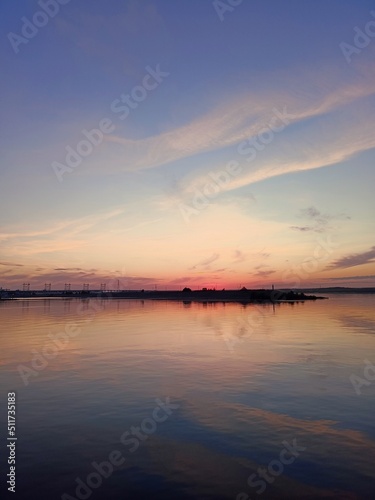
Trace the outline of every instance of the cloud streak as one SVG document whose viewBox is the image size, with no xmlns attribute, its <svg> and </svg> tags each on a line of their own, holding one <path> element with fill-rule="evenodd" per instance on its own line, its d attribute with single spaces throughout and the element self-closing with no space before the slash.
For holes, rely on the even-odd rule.
<svg viewBox="0 0 375 500">
<path fill-rule="evenodd" d="M 210 268 L 210 264 L 211 264 L 217 260 L 218 260 L 220 256 L 218 253 L 214 253 L 213 255 L 208 258 L 201 261 L 190 268 L 188 269 L 190 270 L 194 270 L 198 268 L 201 268 L 205 270 L 209 270 Z"/>
<path fill-rule="evenodd" d="M 107 136 L 106 140 L 124 146 L 123 156 L 111 167 L 117 170 L 139 170 L 153 168 L 208 151 L 217 151 L 237 144 L 246 139 L 255 135 L 269 123 L 274 114 L 273 108 L 281 110 L 285 107 L 288 113 L 290 124 L 321 116 L 356 102 L 375 93 L 375 80 L 359 78 L 356 82 L 344 85 L 337 81 L 319 83 L 316 75 L 309 95 L 302 94 L 296 82 L 284 81 L 279 92 L 253 92 L 238 98 L 233 98 L 224 104 L 218 106 L 212 111 L 190 123 L 159 135 L 136 140 L 113 135 Z M 340 147 L 332 147 L 328 159 L 326 150 L 323 155 L 315 154 L 315 160 L 292 162 L 286 165 L 276 163 L 273 168 L 263 169 L 262 174 L 258 173 L 258 180 L 274 175 L 329 165 L 347 158 L 351 155 L 374 146 L 375 140 L 371 134 L 364 136 L 359 132 L 362 141 L 354 139 L 340 155 Z M 299 78 L 301 86 L 306 86 L 306 76 Z M 362 124 L 357 124 L 362 132 Z M 291 85 L 293 91 L 287 91 Z"/>
<path fill-rule="evenodd" d="M 23 267 L 23 264 L 21 264 L 10 262 L 3 262 L 5 261 L 1 262 L 0 261 L 0 265 L 4 266 L 19 267 Z"/>
<path fill-rule="evenodd" d="M 354 267 L 363 265 L 375 262 L 375 245 L 371 249 L 365 252 L 354 254 L 349 255 L 336 260 L 327 269 L 340 269 Z"/>
<path fill-rule="evenodd" d="M 254 276 L 262 278 L 266 278 L 275 273 L 276 273 L 276 270 L 265 270 L 263 271 L 259 270 Z"/>
<path fill-rule="evenodd" d="M 52 226 L 43 229 L 32 231 L 22 231 L 22 228 L 16 231 L 12 231 L 0 233 L 0 241 L 2 241 L 3 251 L 10 251 L 14 254 L 25 256 L 42 253 L 49 253 L 77 249 L 86 244 L 85 232 L 89 231 L 99 224 L 107 221 L 124 213 L 124 209 L 119 208 L 100 213 L 87 215 L 79 218 L 57 222 Z"/>
<path fill-rule="evenodd" d="M 312 225 L 304 226 L 290 226 L 290 229 L 301 232 L 313 232 L 322 233 L 333 228 L 328 224 L 334 220 L 348 220 L 351 218 L 345 214 L 331 215 L 322 213 L 317 209 L 313 206 L 300 210 L 300 216 L 308 219 L 312 221 Z"/>
</svg>

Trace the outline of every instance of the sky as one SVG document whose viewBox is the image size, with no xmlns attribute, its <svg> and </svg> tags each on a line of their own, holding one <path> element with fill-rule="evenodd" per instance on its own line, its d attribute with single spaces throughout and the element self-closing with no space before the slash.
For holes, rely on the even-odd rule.
<svg viewBox="0 0 375 500">
<path fill-rule="evenodd" d="M 41 289 L 49 282 L 52 289 L 63 289 L 68 282 L 72 289 L 92 288 L 125 289 L 236 288 L 240 287 L 375 286 L 375 170 L 375 3 L 369 0 L 287 0 L 106 0 L 19 0 L 3 0 L 0 7 L 1 109 L 0 138 L 0 288 L 20 289 L 28 282 L 31 289 Z"/>
</svg>

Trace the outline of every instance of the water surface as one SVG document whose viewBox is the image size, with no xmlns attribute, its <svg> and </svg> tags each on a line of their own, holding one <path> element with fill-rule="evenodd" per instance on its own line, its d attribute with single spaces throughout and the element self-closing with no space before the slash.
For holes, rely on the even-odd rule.
<svg viewBox="0 0 375 500">
<path fill-rule="evenodd" d="M 374 419 L 375 371 L 366 370 L 366 361 L 375 364 L 375 296 L 331 296 L 328 300 L 295 304 L 253 305 L 157 301 L 80 299 L 13 300 L 0 303 L 1 340 L 0 371 L 1 405 L 5 404 L 7 391 L 17 392 L 17 498 L 47 500 L 65 498 L 120 499 L 245 499 L 249 498 L 354 499 L 375 499 L 375 436 Z M 88 475 L 96 486 L 93 462 L 102 463 L 115 451 L 121 462 L 106 479 L 99 475 L 101 486 L 77 489 L 77 480 L 87 484 Z M 156 423 L 153 414 L 158 403 L 169 399 L 173 407 L 167 414 L 161 410 L 155 415 L 167 417 Z M 272 463 L 276 474 L 261 480 L 258 470 Z M 298 445 L 297 456 L 281 454 L 286 443 Z M 6 436 L 5 411 L 1 411 L 0 434 L 4 446 Z M 6 465 L 2 456 L 0 489 L 5 493 Z M 355 375 L 365 382 L 356 392 L 351 379 Z M 280 456 L 287 456 L 289 463 L 277 469 Z M 47 360 L 34 358 L 44 350 L 51 357 Z M 60 335 L 60 347 L 52 348 L 55 335 Z"/>
</svg>

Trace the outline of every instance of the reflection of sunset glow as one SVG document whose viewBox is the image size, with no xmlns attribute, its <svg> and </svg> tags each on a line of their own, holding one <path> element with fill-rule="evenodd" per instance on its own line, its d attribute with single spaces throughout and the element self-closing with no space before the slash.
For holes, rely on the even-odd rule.
<svg viewBox="0 0 375 500">
<path fill-rule="evenodd" d="M 27 360 L 32 350 L 39 350 L 51 341 L 49 336 L 63 332 L 67 325 L 77 325 L 82 332 L 72 338 L 51 364 L 63 372 L 67 360 L 71 363 L 84 352 L 86 356 L 95 356 L 99 353 L 112 359 L 125 359 L 135 348 L 141 351 L 143 356 L 169 356 L 172 363 L 174 355 L 183 355 L 179 360 L 179 366 L 192 374 L 197 369 L 204 369 L 206 377 L 210 377 L 210 369 L 223 358 L 237 369 L 225 376 L 241 378 L 245 373 L 261 371 L 274 364 L 282 363 L 307 343 L 320 346 L 323 356 L 329 359 L 341 354 L 347 356 L 353 347 L 366 351 L 366 338 L 361 337 L 361 344 L 357 345 L 356 330 L 373 332 L 375 324 L 372 309 L 367 306 L 372 296 L 352 298 L 331 296 L 330 300 L 313 303 L 279 304 L 275 306 L 263 304 L 250 304 L 246 306 L 232 303 L 188 303 L 162 301 L 163 307 L 159 308 L 159 301 L 75 299 L 62 300 L 50 299 L 19 300 L 1 304 L 4 332 L 14 330 L 14 312 L 20 317 L 22 335 L 4 335 L 2 339 L 2 363 L 10 362 L 16 350 L 18 358 Z M 103 335 L 103 329 L 110 329 L 110 335 Z M 194 367 L 197 358 L 199 367 Z M 203 358 L 207 363 L 200 365 Z M 330 349 L 335 345 L 335 353 Z M 316 353 L 309 356 L 313 360 Z M 35 321 L 39 326 L 35 330 Z M 279 328 L 275 328 L 276 321 Z"/>
<path fill-rule="evenodd" d="M 342 492 L 346 495 L 344 470 L 360 471 L 367 481 L 375 481 L 372 464 L 374 443 L 366 431 L 367 399 L 352 401 L 357 397 L 348 377 L 359 370 L 373 343 L 371 327 L 374 323 L 372 296 L 333 297 L 325 301 L 273 305 L 268 304 L 202 303 L 170 301 L 77 299 L 17 300 L 0 303 L 0 312 L 3 328 L 0 364 L 4 383 L 9 383 L 33 406 L 30 396 L 38 391 L 41 398 L 48 397 L 51 386 L 59 402 L 68 398 L 69 421 L 77 421 L 88 411 L 96 415 L 86 432 L 86 439 L 74 438 L 74 443 L 90 448 L 86 441 L 96 443 L 96 419 L 104 420 L 118 439 L 125 429 L 147 416 L 147 409 L 158 394 L 166 394 L 181 407 L 165 428 L 166 433 L 153 436 L 147 446 L 147 459 L 142 452 L 124 465 L 123 474 L 131 474 L 132 464 L 139 463 L 144 474 L 161 474 L 168 483 L 187 482 L 195 495 L 202 495 L 210 479 L 215 484 L 209 489 L 230 497 L 245 489 L 247 476 L 272 459 L 283 441 L 295 439 L 307 449 L 299 460 L 302 468 L 320 467 L 321 460 L 334 454 Z M 19 372 L 20 365 L 31 366 L 34 353 L 41 353 L 52 336 L 65 331 L 68 324 L 81 328 L 45 367 L 28 380 L 26 391 Z M 269 499 L 293 490 L 299 495 L 329 498 L 334 494 L 328 486 L 312 483 L 290 467 L 269 491 Z M 374 392 L 375 386 L 365 387 L 368 397 Z M 29 418 L 38 418 L 38 410 L 32 409 Z"/>
</svg>

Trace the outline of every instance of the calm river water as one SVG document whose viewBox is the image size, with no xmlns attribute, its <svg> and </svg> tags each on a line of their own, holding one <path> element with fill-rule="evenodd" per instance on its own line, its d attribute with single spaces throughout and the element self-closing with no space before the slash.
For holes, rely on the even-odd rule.
<svg viewBox="0 0 375 500">
<path fill-rule="evenodd" d="M 11 498 L 47 500 L 62 499 L 198 500 L 299 499 L 375 499 L 375 295 L 331 295 L 328 300 L 295 304 L 261 305 L 186 303 L 169 301 L 46 299 L 4 301 L 0 303 L 1 344 L 0 359 L 1 412 L 0 416 L 1 458 L 0 497 L 4 497 L 9 469 L 7 447 L 6 397 L 8 392 L 16 392 L 16 495 Z"/>
</svg>

